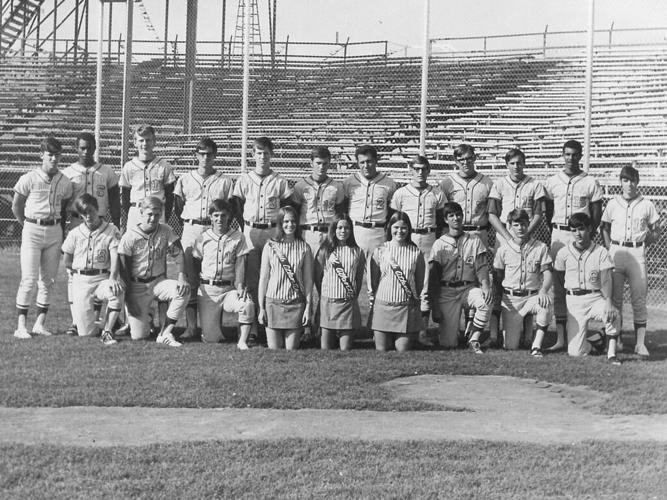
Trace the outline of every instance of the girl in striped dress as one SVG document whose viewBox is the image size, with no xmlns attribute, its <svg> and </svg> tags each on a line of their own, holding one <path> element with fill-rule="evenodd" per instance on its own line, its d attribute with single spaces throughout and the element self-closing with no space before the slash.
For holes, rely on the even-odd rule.
<svg viewBox="0 0 667 500">
<path fill-rule="evenodd" d="M 321 349 L 331 349 L 336 335 L 339 337 L 340 350 L 350 350 L 352 343 L 354 330 L 360 327 L 361 322 L 358 298 L 363 282 L 363 276 L 365 265 L 365 255 L 357 244 L 353 234 L 353 224 L 348 214 L 340 214 L 335 216 L 329 227 L 328 234 L 317 253 L 315 260 L 315 282 L 320 298 Z"/>
<path fill-rule="evenodd" d="M 266 331 L 268 347 L 272 349 L 280 349 L 285 348 L 289 350 L 298 348 L 303 329 L 310 321 L 310 314 L 313 282 L 313 257 L 309 245 L 303 241 L 298 223 L 298 215 L 292 207 L 287 206 L 280 209 L 276 218 L 275 236 L 268 241 L 264 247 L 262 255 L 258 292 L 259 322 L 266 325 Z"/>
<path fill-rule="evenodd" d="M 368 276 L 371 293 L 372 320 L 371 325 L 377 350 L 387 351 L 393 344 L 397 351 L 410 350 L 422 325 L 421 313 L 422 291 L 425 287 L 425 263 L 423 255 L 411 240 L 411 225 L 408 215 L 400 211 L 394 213 L 388 221 L 385 231 L 386 242 L 374 251 L 369 262 Z"/>
</svg>

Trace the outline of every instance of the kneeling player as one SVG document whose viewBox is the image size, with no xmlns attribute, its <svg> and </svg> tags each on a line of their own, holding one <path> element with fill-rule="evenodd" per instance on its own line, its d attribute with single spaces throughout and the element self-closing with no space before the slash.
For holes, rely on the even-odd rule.
<svg viewBox="0 0 667 500">
<path fill-rule="evenodd" d="M 504 349 L 518 349 L 524 328 L 532 328 L 532 314 L 536 314 L 537 330 L 531 349 L 531 355 L 542 358 L 542 343 L 550 320 L 549 313 L 550 300 L 548 294 L 552 284 L 552 262 L 547 245 L 531 237 L 528 231 L 530 220 L 528 213 L 522 209 L 515 209 L 508 213 L 507 222 L 512 239 L 503 242 L 497 251 L 494 260 L 494 278 L 497 282 L 495 288 L 502 291 L 502 322 L 504 326 Z"/>
<path fill-rule="evenodd" d="M 612 302 L 612 282 L 613 264 L 607 249 L 591 241 L 592 230 L 591 218 L 587 214 L 576 213 L 570 217 L 569 224 L 575 240 L 561 248 L 556 255 L 554 263 L 555 277 L 566 292 L 568 354 L 572 356 L 584 356 L 590 353 L 593 346 L 602 351 L 604 345 L 598 346 L 587 339 L 588 323 L 591 318 L 603 322 L 608 340 L 608 358 L 611 363 L 617 365 L 621 364 L 616 356 L 617 334 L 616 322 L 618 313 Z"/>
<path fill-rule="evenodd" d="M 122 274 L 128 286 L 126 303 L 132 340 L 147 338 L 150 334 L 149 314 L 154 297 L 161 303 L 168 303 L 168 307 L 157 342 L 176 347 L 183 345 L 173 337 L 173 328 L 184 312 L 187 302 L 189 287 L 184 267 L 183 251 L 179 239 L 168 225 L 159 223 L 163 208 L 162 200 L 154 196 L 150 196 L 140 201 L 140 223 L 129 228 L 120 241 L 119 250 Z M 167 252 L 177 259 L 179 266 L 178 280 L 167 279 Z"/>
<path fill-rule="evenodd" d="M 80 336 L 90 336 L 98 334 L 96 302 L 108 301 L 105 321 L 101 339 L 104 344 L 109 345 L 117 343 L 110 330 L 117 320 L 123 301 L 123 285 L 119 279 L 118 260 L 118 249 L 120 238 L 120 232 L 114 224 L 102 221 L 98 213 L 98 200 L 87 192 L 75 199 L 74 208 L 84 222 L 70 231 L 62 246 L 66 268 L 71 277 L 72 291 L 71 295 L 73 319 Z"/>
<path fill-rule="evenodd" d="M 255 315 L 255 308 L 245 285 L 245 273 L 246 257 L 249 251 L 244 235 L 237 230 L 230 228 L 232 213 L 230 205 L 222 199 L 215 199 L 207 210 L 212 224 L 194 243 L 192 254 L 195 268 L 200 268 L 200 284 L 197 296 L 199 313 L 202 330 L 202 341 L 207 342 L 220 342 L 223 338 L 221 327 L 221 316 L 223 312 L 238 313 L 239 331 L 238 348 L 244 350 L 248 348 L 247 341 Z"/>
</svg>

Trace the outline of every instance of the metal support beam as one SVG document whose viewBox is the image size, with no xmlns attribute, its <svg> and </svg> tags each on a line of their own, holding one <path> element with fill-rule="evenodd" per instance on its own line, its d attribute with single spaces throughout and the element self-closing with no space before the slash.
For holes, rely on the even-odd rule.
<svg viewBox="0 0 667 500">
<path fill-rule="evenodd" d="M 429 26 L 430 8 L 430 0 L 424 0 L 423 42 L 422 66 L 421 89 L 421 102 L 420 125 L 420 136 L 419 149 L 421 155 L 425 155 L 425 148 L 427 116 L 428 85 L 430 50 Z"/>
<path fill-rule="evenodd" d="M 163 66 L 166 66 L 167 62 L 168 54 L 168 44 L 169 22 L 169 0 L 165 0 L 165 17 L 164 34 L 163 57 Z"/>
<path fill-rule="evenodd" d="M 196 50 L 197 34 L 196 30 L 197 26 L 197 14 L 198 0 L 187 0 L 186 35 L 185 74 L 184 84 L 185 94 L 184 119 L 184 132 L 191 134 L 192 132 L 194 87 L 195 83 L 196 64 L 197 48 Z"/>
<path fill-rule="evenodd" d="M 121 135 L 121 149 L 120 166 L 122 167 L 128 156 L 128 152 L 129 148 L 128 143 L 129 133 L 130 109 L 132 89 L 131 85 L 132 75 L 132 53 L 133 31 L 133 1 L 126 2 L 126 28 L 125 33 L 126 39 L 124 69 L 123 94 Z"/>
<path fill-rule="evenodd" d="M 243 83 L 242 106 L 241 155 L 241 171 L 245 172 L 247 168 L 248 125 L 249 101 L 250 60 L 251 40 L 251 36 L 250 32 L 251 26 L 251 9 L 249 4 L 244 10 L 243 47 Z"/>
<path fill-rule="evenodd" d="M 584 168 L 587 173 L 590 167 L 591 145 L 592 106 L 593 65 L 594 39 L 594 24 L 595 0 L 589 0 L 589 13 L 588 38 L 586 70 L 585 99 L 584 146 Z"/>
<path fill-rule="evenodd" d="M 104 25 L 104 4 L 102 0 L 99 2 L 98 25 L 97 63 L 96 86 L 96 96 L 95 119 L 94 131 L 96 142 L 95 160 L 99 161 L 100 150 L 101 146 L 101 117 L 102 95 L 103 63 Z"/>
</svg>

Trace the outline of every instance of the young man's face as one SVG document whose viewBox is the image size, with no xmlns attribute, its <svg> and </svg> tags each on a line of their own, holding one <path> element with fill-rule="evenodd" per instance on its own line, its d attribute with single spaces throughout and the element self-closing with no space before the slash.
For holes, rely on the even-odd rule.
<svg viewBox="0 0 667 500">
<path fill-rule="evenodd" d="M 256 144 L 255 143 L 254 150 L 254 158 L 256 165 L 256 167 L 265 170 L 269 168 L 271 159 L 272 157 L 272 153 L 269 148 Z"/>
<path fill-rule="evenodd" d="M 201 148 L 201 147 L 197 150 L 196 154 L 199 166 L 207 169 L 212 168 L 216 157 L 216 154 L 211 147 Z"/>
<path fill-rule="evenodd" d="M 161 215 L 161 210 L 155 207 L 150 207 L 141 209 L 141 229 L 146 232 L 151 232 L 156 229 L 159 223 Z"/>
<path fill-rule="evenodd" d="M 461 230 L 462 228 L 463 214 L 460 212 L 451 212 L 446 215 L 445 220 L 450 230 Z"/>
<path fill-rule="evenodd" d="M 92 141 L 90 141 L 83 139 L 79 139 L 76 148 L 78 156 L 78 161 L 81 165 L 88 166 L 93 165 L 95 162 L 94 158 L 95 148 Z"/>
<path fill-rule="evenodd" d="M 211 221 L 211 225 L 215 232 L 219 234 L 225 234 L 229 228 L 229 224 L 231 216 L 229 212 L 225 210 L 221 210 L 219 211 L 215 211 L 210 214 Z"/>
<path fill-rule="evenodd" d="M 516 220 L 511 223 L 510 227 L 514 236 L 519 239 L 523 239 L 527 234 L 528 222 L 521 220 Z"/>
<path fill-rule="evenodd" d="M 46 151 L 42 152 L 40 156 L 42 160 L 42 171 L 50 175 L 55 175 L 58 171 L 58 167 L 59 163 L 62 153 L 61 151 L 54 152 L 47 149 Z"/>
<path fill-rule="evenodd" d="M 151 160 L 153 157 L 153 152 L 155 145 L 156 141 L 154 136 L 150 134 L 143 135 L 135 134 L 134 139 L 134 144 L 137 149 L 139 159 L 143 161 L 146 160 Z"/>
<path fill-rule="evenodd" d="M 578 172 L 580 169 L 579 163 L 583 155 L 576 149 L 567 147 L 563 151 L 563 156 L 565 167 L 565 173 L 571 173 Z"/>
<path fill-rule="evenodd" d="M 586 248 L 590 245 L 591 241 L 591 228 L 587 226 L 583 226 L 572 230 L 575 244 L 581 248 Z"/>
<path fill-rule="evenodd" d="M 427 182 L 428 177 L 430 173 L 430 168 L 422 164 L 415 163 L 410 165 L 411 180 L 414 184 L 423 185 Z"/>
<path fill-rule="evenodd" d="M 85 224 L 89 229 L 93 229 L 97 228 L 100 224 L 101 220 L 99 216 L 98 211 L 94 206 L 90 205 L 86 207 L 85 212 L 80 214 Z"/>
<path fill-rule="evenodd" d="M 623 197 L 627 199 L 631 199 L 637 196 L 638 190 L 638 180 L 631 179 L 624 177 L 621 180 L 621 185 Z"/>
<path fill-rule="evenodd" d="M 363 176 L 369 180 L 374 178 L 377 174 L 377 160 L 373 158 L 372 154 L 359 154 L 357 157 L 357 161 L 360 171 Z"/>
<path fill-rule="evenodd" d="M 330 158 L 320 158 L 316 157 L 311 160 L 312 174 L 313 179 L 319 182 L 325 179 L 327 175 L 328 170 L 330 166 Z"/>
<path fill-rule="evenodd" d="M 465 152 L 462 156 L 455 158 L 458 169 L 460 176 L 466 178 L 474 176 L 476 173 L 475 166 L 475 162 L 476 158 L 475 154 L 470 152 Z"/>
<path fill-rule="evenodd" d="M 515 182 L 517 182 L 524 178 L 524 173 L 525 163 L 520 154 L 511 158 L 507 163 L 507 167 L 509 174 L 510 178 Z"/>
</svg>

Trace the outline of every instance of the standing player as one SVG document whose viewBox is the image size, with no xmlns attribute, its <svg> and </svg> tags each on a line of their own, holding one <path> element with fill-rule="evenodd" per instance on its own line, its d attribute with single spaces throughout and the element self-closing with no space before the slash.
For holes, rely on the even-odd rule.
<svg viewBox="0 0 667 500">
<path fill-rule="evenodd" d="M 177 180 L 175 188 L 175 212 L 183 221 L 183 231 L 181 239 L 185 259 L 186 269 L 192 269 L 192 249 L 196 241 L 211 224 L 209 217 L 209 209 L 211 202 L 217 199 L 226 200 L 230 198 L 233 186 L 233 180 L 217 171 L 214 166 L 217 150 L 217 145 L 212 139 L 205 137 L 200 140 L 195 149 L 198 165 L 197 170 L 188 172 Z M 180 338 L 194 338 L 197 321 L 197 300 L 198 276 L 194 273 L 189 273 L 191 294 L 186 311 L 186 329 Z"/>
<path fill-rule="evenodd" d="M 547 223 L 552 227 L 551 240 L 551 254 L 554 259 L 559 250 L 571 243 L 574 239 L 569 220 L 575 213 L 582 213 L 588 215 L 591 220 L 591 228 L 594 234 L 599 225 L 602 212 L 602 200 L 603 192 L 597 180 L 582 171 L 579 163 L 582 157 L 582 146 L 577 140 L 568 140 L 563 146 L 564 170 L 547 179 L 545 187 L 547 197 L 546 202 L 546 215 Z M 560 287 L 560 283 L 557 279 L 554 284 L 554 309 L 557 331 L 557 342 L 547 350 L 558 350 L 563 348 L 565 344 L 565 323 L 567 315 L 565 293 Z"/>
<path fill-rule="evenodd" d="M 434 321 L 440 322 L 440 346 L 450 348 L 458 346 L 458 332 L 462 307 L 474 308 L 475 312 L 472 324 L 472 332 L 468 340 L 469 347 L 476 354 L 482 354 L 480 338 L 488 320 L 489 308 L 492 298 L 492 292 L 489 280 L 487 253 L 486 247 L 477 234 L 463 232 L 463 209 L 458 203 L 448 202 L 443 209 L 447 230 L 434 244 L 429 259 L 429 299 Z"/>
<path fill-rule="evenodd" d="M 255 308 L 247 292 L 245 284 L 247 245 L 242 233 L 230 227 L 233 216 L 229 203 L 222 199 L 215 199 L 210 205 L 207 215 L 211 220 L 210 227 L 197 238 L 192 249 L 194 268 L 190 268 L 191 274 L 197 274 L 194 269 L 200 269 L 198 297 L 199 311 L 202 328 L 202 341 L 207 342 L 220 342 L 223 338 L 221 327 L 221 317 L 223 312 L 238 313 L 239 329 L 238 348 L 244 350 L 248 348 L 247 341 L 255 315 Z"/>
<path fill-rule="evenodd" d="M 634 325 L 636 337 L 635 353 L 645 357 L 649 355 L 645 342 L 647 314 L 646 300 L 647 290 L 647 278 L 645 260 L 645 246 L 656 241 L 659 236 L 657 225 L 659 215 L 653 203 L 645 198 L 638 192 L 639 173 L 633 166 L 625 166 L 621 169 L 620 176 L 622 194 L 616 196 L 608 202 L 602 217 L 602 233 L 605 245 L 609 251 L 614 264 L 612 297 L 615 308 L 622 312 L 624 284 L 627 279 L 630 286 Z M 618 349 L 622 351 L 622 345 L 620 340 L 622 321 L 619 325 Z"/>
<path fill-rule="evenodd" d="M 23 227 L 20 256 L 21 278 L 16 298 L 18 314 L 18 325 L 13 336 L 22 339 L 28 339 L 32 337 L 26 326 L 27 313 L 36 285 L 37 289 L 36 303 L 38 315 L 32 330 L 32 334 L 51 335 L 44 325 L 50 302 L 51 292 L 56 276 L 61 254 L 60 249 L 63 239 L 64 226 L 66 218 L 66 208 L 72 195 L 72 186 L 70 180 L 59 171 L 58 166 L 62 151 L 62 145 L 56 138 L 48 137 L 41 142 L 41 166 L 21 176 L 15 186 L 12 207 L 13 214 Z"/>
<path fill-rule="evenodd" d="M 164 206 L 163 221 L 168 221 L 170 216 L 173 203 L 174 184 L 176 180 L 172 167 L 167 160 L 154 155 L 154 148 L 156 144 L 156 136 L 155 129 L 148 125 L 139 125 L 134 131 L 134 144 L 137 149 L 137 156 L 125 164 L 122 169 L 119 183 L 121 190 L 121 204 L 126 213 L 126 230 L 135 226 L 139 221 L 139 202 L 148 196 L 155 196 L 163 202 Z"/>
<path fill-rule="evenodd" d="M 609 363 L 616 365 L 622 364 L 616 355 L 617 319 L 618 312 L 612 304 L 612 278 L 613 264 L 607 250 L 592 241 L 593 225 L 591 218 L 586 214 L 580 212 L 572 215 L 569 219 L 574 241 L 558 251 L 554 263 L 555 277 L 566 294 L 568 354 L 572 356 L 586 356 L 594 348 L 599 351 L 604 350 L 603 339 L 594 343 L 587 337 L 589 320 L 593 319 L 604 322 L 605 330 L 608 341 L 607 352 Z"/>
<path fill-rule="evenodd" d="M 75 200 L 74 206 L 84 223 L 70 231 L 62 246 L 65 265 L 71 278 L 72 292 L 71 299 L 74 320 L 79 336 L 95 336 L 99 330 L 95 323 L 97 316 L 94 302 L 108 300 L 108 305 L 101 340 L 106 346 L 117 343 L 110 331 L 117 319 L 123 303 L 123 285 L 119 279 L 118 252 L 120 233 L 114 224 L 102 220 L 99 215 L 97 198 L 88 193 L 84 193 Z"/>
<path fill-rule="evenodd" d="M 120 194 L 117 174 L 109 167 L 95 161 L 94 156 L 96 149 L 96 143 L 94 135 L 88 132 L 82 132 L 77 135 L 75 146 L 79 159 L 63 170 L 63 174 L 70 179 L 73 189 L 72 201 L 68 209 L 70 219 L 69 226 L 70 231 L 82 223 L 82 219 L 75 206 L 75 202 L 82 194 L 87 193 L 96 198 L 98 206 L 98 215 L 105 220 L 109 214 L 113 223 L 118 228 L 120 223 Z M 68 284 L 68 296 L 72 315 L 74 319 L 74 309 L 72 303 L 71 275 Z M 76 322 L 73 322 L 66 334 L 73 335 L 77 334 Z M 96 303 L 96 307 L 102 305 Z"/>
<path fill-rule="evenodd" d="M 141 200 L 139 207 L 140 223 L 128 229 L 120 241 L 119 250 L 122 276 L 127 285 L 126 302 L 131 336 L 133 340 L 148 338 L 150 333 L 149 312 L 154 299 L 168 304 L 165 320 L 156 341 L 174 347 L 183 345 L 173 337 L 173 327 L 182 315 L 187 303 L 189 291 L 180 242 L 169 226 L 160 222 L 163 206 L 162 200 L 154 195 Z M 177 259 L 179 266 L 178 280 L 167 279 L 167 256 L 168 252 Z"/>
</svg>

